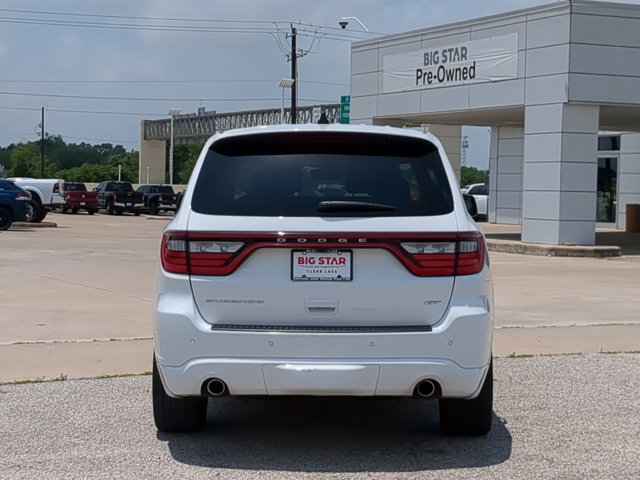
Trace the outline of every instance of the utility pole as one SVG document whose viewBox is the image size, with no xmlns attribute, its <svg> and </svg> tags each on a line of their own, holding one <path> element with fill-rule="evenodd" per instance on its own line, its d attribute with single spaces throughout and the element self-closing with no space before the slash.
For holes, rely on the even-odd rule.
<svg viewBox="0 0 640 480">
<path fill-rule="evenodd" d="M 297 32 L 295 27 L 291 23 L 291 79 L 293 79 L 293 83 L 291 87 L 291 123 L 296 125 L 297 121 L 297 59 L 296 42 Z"/>
<path fill-rule="evenodd" d="M 41 157 L 41 178 L 45 178 L 44 165 L 44 150 L 45 128 L 45 123 L 44 125 L 45 119 L 44 113 L 45 111 L 45 106 L 41 107 L 41 139 L 40 143 Z"/>
</svg>

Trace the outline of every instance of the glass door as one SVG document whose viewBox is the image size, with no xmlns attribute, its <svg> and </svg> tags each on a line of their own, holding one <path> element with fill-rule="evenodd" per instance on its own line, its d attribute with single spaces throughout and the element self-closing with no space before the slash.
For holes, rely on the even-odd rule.
<svg viewBox="0 0 640 480">
<path fill-rule="evenodd" d="M 618 161 L 618 156 L 602 156 L 598 158 L 597 183 L 596 223 L 615 225 L 617 221 L 616 215 L 617 199 Z"/>
</svg>

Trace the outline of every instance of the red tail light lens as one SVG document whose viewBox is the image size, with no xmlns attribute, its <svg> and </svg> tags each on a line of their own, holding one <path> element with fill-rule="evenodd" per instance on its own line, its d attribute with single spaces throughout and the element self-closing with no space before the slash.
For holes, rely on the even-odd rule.
<svg viewBox="0 0 640 480">
<path fill-rule="evenodd" d="M 186 232 L 166 232 L 163 237 L 161 249 L 161 258 L 163 267 L 167 272 L 182 274 L 205 275 L 228 275 L 235 266 L 230 266 L 231 262 L 243 246 L 244 242 L 212 240 L 204 239 L 196 234 L 188 238 Z"/>
<path fill-rule="evenodd" d="M 60 193 L 60 185 L 59 183 L 55 183 L 53 187 L 53 193 Z"/>
<path fill-rule="evenodd" d="M 409 269 L 418 276 L 442 276 L 469 275 L 478 273 L 483 269 L 485 252 L 482 234 L 477 233 L 456 234 L 453 238 L 426 242 L 405 242 L 401 243 L 402 248 L 409 254 L 409 258 L 413 261 L 413 265 L 408 265 Z"/>
<path fill-rule="evenodd" d="M 18 200 L 23 200 L 27 201 L 31 199 L 31 197 L 30 193 L 26 192 L 20 192 L 16 194 L 15 199 Z"/>
<path fill-rule="evenodd" d="M 163 267 L 167 272 L 181 274 L 189 274 L 188 266 L 186 232 L 166 232 L 163 236 L 161 247 L 161 262 Z"/>
</svg>

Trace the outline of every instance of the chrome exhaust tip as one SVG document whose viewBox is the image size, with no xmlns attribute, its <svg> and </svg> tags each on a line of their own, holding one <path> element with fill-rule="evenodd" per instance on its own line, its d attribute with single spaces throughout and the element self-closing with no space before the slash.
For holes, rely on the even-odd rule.
<svg viewBox="0 0 640 480">
<path fill-rule="evenodd" d="M 420 398 L 427 399 L 435 397 L 437 392 L 437 387 L 434 381 L 426 379 L 421 381 L 416 385 L 415 390 L 415 395 Z"/>
<path fill-rule="evenodd" d="M 207 381 L 205 385 L 206 392 L 211 396 L 214 397 L 220 396 L 226 393 L 228 389 L 225 383 L 221 380 L 217 378 L 214 378 Z"/>
</svg>

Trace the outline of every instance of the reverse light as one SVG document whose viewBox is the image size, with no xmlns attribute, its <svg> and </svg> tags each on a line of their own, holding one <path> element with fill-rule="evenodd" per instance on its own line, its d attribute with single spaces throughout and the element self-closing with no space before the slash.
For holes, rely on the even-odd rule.
<svg viewBox="0 0 640 480">
<path fill-rule="evenodd" d="M 405 242 L 400 245 L 408 252 L 412 254 L 430 254 L 455 253 L 456 246 L 456 242 Z"/>
<path fill-rule="evenodd" d="M 193 241 L 189 243 L 189 251 L 196 253 L 235 253 L 243 246 L 244 242 L 225 242 L 203 241 Z"/>
</svg>

